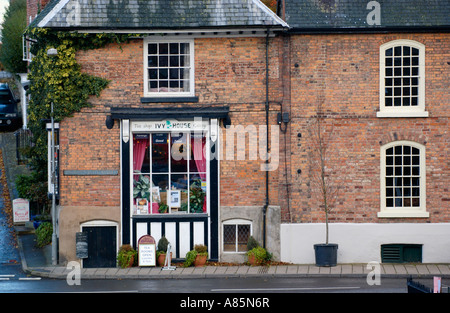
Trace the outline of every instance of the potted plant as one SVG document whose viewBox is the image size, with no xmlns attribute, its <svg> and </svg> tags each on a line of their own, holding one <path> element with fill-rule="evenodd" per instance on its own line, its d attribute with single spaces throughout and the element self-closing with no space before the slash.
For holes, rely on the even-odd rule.
<svg viewBox="0 0 450 313">
<path fill-rule="evenodd" d="M 133 180 L 133 198 L 141 198 L 149 200 L 150 194 L 150 188 L 151 184 L 150 179 L 148 176 L 141 175 L 138 180 Z"/>
<path fill-rule="evenodd" d="M 157 262 L 159 266 L 163 266 L 165 265 L 166 253 L 168 248 L 169 242 L 165 236 L 162 236 L 158 242 L 157 247 L 156 255 L 157 257 Z M 170 260 L 172 257 L 172 252 L 170 252 Z"/>
<path fill-rule="evenodd" d="M 321 105 L 319 105 L 313 127 L 310 128 L 311 142 L 311 154 L 309 159 L 311 170 L 311 185 L 316 195 L 320 199 L 325 215 L 325 243 L 314 244 L 315 258 L 316 266 L 336 266 L 337 262 L 337 254 L 338 244 L 333 243 L 329 243 L 329 213 L 337 197 L 339 187 L 333 180 L 332 172 L 328 163 L 329 160 L 327 152 L 328 152 L 330 137 L 326 138 L 326 134 L 330 135 L 334 132 L 330 130 L 325 131 L 322 124 L 323 116 Z"/>
<path fill-rule="evenodd" d="M 268 252 L 265 248 L 261 247 L 258 243 L 254 238 L 255 237 L 250 236 L 248 240 L 247 247 L 248 253 L 247 251 L 248 263 L 252 266 L 256 266 L 261 265 L 271 260 L 272 256 L 272 254 Z"/>
<path fill-rule="evenodd" d="M 123 245 L 119 248 L 118 257 L 117 255 L 118 265 L 122 268 L 126 268 L 131 267 L 135 265 L 137 260 L 136 255 L 137 257 L 137 251 L 132 248 L 131 245 L 125 244 L 127 245 Z"/>
<path fill-rule="evenodd" d="M 168 209 L 169 209 L 168 205 L 165 203 L 161 202 L 157 205 L 159 205 L 158 212 L 161 213 L 168 213 Z"/>
<path fill-rule="evenodd" d="M 205 193 L 201 187 L 201 180 L 197 180 L 191 185 L 190 192 L 190 212 L 193 213 L 202 213 L 203 211 L 203 206 L 206 193 Z"/>
<path fill-rule="evenodd" d="M 188 267 L 192 265 L 192 264 L 196 267 L 200 267 L 205 265 L 208 257 L 207 247 L 206 246 L 202 244 L 197 244 L 199 245 L 195 245 L 193 250 L 188 251 L 185 258 L 184 267 Z"/>
<path fill-rule="evenodd" d="M 52 220 L 50 215 L 42 214 L 40 215 L 36 215 L 32 217 L 33 223 L 34 228 L 37 229 L 42 223 L 47 222 L 51 222 Z"/>
</svg>

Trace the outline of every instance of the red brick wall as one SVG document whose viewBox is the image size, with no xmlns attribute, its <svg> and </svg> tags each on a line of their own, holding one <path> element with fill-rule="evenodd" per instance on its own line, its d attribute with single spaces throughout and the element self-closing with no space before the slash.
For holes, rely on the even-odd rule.
<svg viewBox="0 0 450 313">
<path fill-rule="evenodd" d="M 270 125 L 276 124 L 276 112 L 291 112 L 291 120 L 286 135 L 280 135 L 280 162 L 278 170 L 270 173 L 270 205 L 282 205 L 282 221 L 303 222 L 323 222 L 324 218 L 310 181 L 308 122 L 321 102 L 327 115 L 324 127 L 333 133 L 329 147 L 332 165 L 342 189 L 330 219 L 336 222 L 450 222 L 450 205 L 448 188 L 450 184 L 448 119 L 449 113 L 448 34 L 384 34 L 356 35 L 295 35 L 290 39 L 282 38 L 270 39 Z M 103 49 L 79 52 L 78 59 L 84 71 L 111 80 L 109 87 L 101 93 L 101 97 L 90 99 L 94 106 L 61 123 L 62 152 L 61 169 L 72 169 L 76 165 L 86 169 L 119 169 L 119 132 L 117 122 L 113 130 L 107 130 L 103 124 L 109 107 L 117 105 L 134 107 L 157 106 L 175 104 L 141 104 L 140 99 L 143 95 L 143 40 L 137 39 L 121 46 L 122 50 L 115 44 Z M 200 105 L 230 105 L 232 125 L 265 125 L 265 38 L 195 39 L 195 86 Z M 377 118 L 376 113 L 379 109 L 379 45 L 395 39 L 413 39 L 426 45 L 426 108 L 430 116 L 426 118 Z M 431 213 L 429 219 L 382 219 L 377 217 L 380 207 L 380 146 L 395 140 L 411 140 L 425 145 L 427 176 L 427 211 Z M 265 173 L 260 170 L 261 160 L 254 161 L 222 160 L 221 165 L 221 206 L 263 205 L 265 198 Z M 62 205 L 97 203 L 101 205 L 120 205 L 119 177 L 76 177 L 66 177 L 62 176 Z M 84 154 L 83 165 L 77 159 L 81 150 Z M 101 201 L 106 194 L 110 195 L 107 204 Z M 246 156 L 252 147 L 246 145 Z M 78 128 L 80 121 L 86 125 Z M 66 132 L 76 128 L 78 132 Z M 83 143 L 83 137 L 91 139 Z M 94 192 L 93 185 L 100 188 Z M 76 189 L 74 183 L 82 188 Z"/>
<path fill-rule="evenodd" d="M 35 18 L 38 13 L 43 10 L 50 0 L 27 0 L 27 26 L 30 22 L 30 18 L 31 16 L 31 21 Z"/>
<path fill-rule="evenodd" d="M 308 122 L 316 110 L 318 104 L 322 103 L 326 116 L 325 129 L 332 132 L 329 144 L 331 166 L 336 175 L 336 183 L 344 188 L 329 219 L 336 222 L 396 222 L 400 221 L 417 222 L 450 222 L 449 186 L 450 182 L 449 143 L 450 83 L 448 58 L 450 54 L 448 34 L 384 34 L 358 35 L 296 35 L 291 38 L 291 101 L 292 121 L 291 125 L 292 157 L 291 161 L 292 189 L 291 215 L 294 222 L 324 222 L 324 216 L 311 184 L 308 157 L 310 144 L 308 133 Z M 409 39 L 423 43 L 426 47 L 425 55 L 426 87 L 425 106 L 429 114 L 429 118 L 377 118 L 376 113 L 379 109 L 379 48 L 381 44 L 397 39 Z M 380 207 L 380 146 L 396 140 L 410 140 L 426 145 L 426 166 L 427 210 L 430 214 L 430 219 L 384 219 L 376 217 Z M 286 208 L 283 206 L 283 216 L 287 216 Z"/>
<path fill-rule="evenodd" d="M 143 96 L 143 40 L 137 39 L 127 44 L 118 45 L 112 44 L 102 49 L 78 52 L 77 58 L 83 71 L 110 80 L 108 88 L 104 90 L 99 98 L 93 96 L 90 101 L 95 107 L 84 109 L 61 123 L 61 170 L 85 169 L 89 170 L 120 169 L 120 152 L 119 128 L 116 122 L 113 130 L 107 130 L 104 122 L 110 106 L 146 107 L 155 106 L 180 106 L 184 104 L 143 104 L 140 100 Z M 195 40 L 195 89 L 200 103 L 190 105 L 205 105 L 230 106 L 232 125 L 255 125 L 259 130 L 259 125 L 265 125 L 266 74 L 265 51 L 265 38 L 205 38 Z M 242 161 L 232 160 L 221 160 L 221 205 L 235 206 L 242 205 L 264 205 L 265 197 L 265 174 L 260 170 L 261 160 L 251 161 L 247 159 Z M 94 202 L 100 206 L 120 205 L 120 184 L 119 177 L 61 176 L 61 205 L 90 205 Z M 279 77 L 279 39 L 270 39 L 270 76 L 271 124 L 275 123 L 281 92 Z M 271 172 L 271 204 L 277 204 L 278 200 L 276 180 L 278 172 Z M 104 195 L 111 195 L 103 203 Z M 246 144 L 246 155 L 251 147 Z"/>
</svg>

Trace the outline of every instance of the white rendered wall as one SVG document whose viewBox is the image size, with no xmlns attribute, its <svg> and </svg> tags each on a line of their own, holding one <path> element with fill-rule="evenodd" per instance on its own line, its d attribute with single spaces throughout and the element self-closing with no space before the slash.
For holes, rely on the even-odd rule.
<svg viewBox="0 0 450 313">
<path fill-rule="evenodd" d="M 381 262 L 381 245 L 394 243 L 411 244 L 422 244 L 422 263 L 450 263 L 450 223 L 435 224 L 423 223 L 393 223 L 379 224 L 373 223 L 361 224 L 339 223 L 329 223 L 330 238 L 329 242 L 339 244 L 337 263 L 367 263 L 371 261 Z M 281 261 L 297 264 L 315 264 L 313 244 L 325 243 L 325 224 L 306 223 L 302 224 L 282 224 L 280 231 L 281 253 Z"/>
</svg>

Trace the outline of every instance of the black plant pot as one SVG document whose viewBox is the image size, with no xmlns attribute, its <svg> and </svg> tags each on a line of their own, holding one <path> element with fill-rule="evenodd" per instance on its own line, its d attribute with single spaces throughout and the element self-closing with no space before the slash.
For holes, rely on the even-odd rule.
<svg viewBox="0 0 450 313">
<path fill-rule="evenodd" d="M 337 265 L 337 254 L 338 244 L 333 244 L 329 243 L 331 244 L 315 244 L 314 246 L 315 254 L 316 266 L 325 267 L 332 267 Z"/>
</svg>

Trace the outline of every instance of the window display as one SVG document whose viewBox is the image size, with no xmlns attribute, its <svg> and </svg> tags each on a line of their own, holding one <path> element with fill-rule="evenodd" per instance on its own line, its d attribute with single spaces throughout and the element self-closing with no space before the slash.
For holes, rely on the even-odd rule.
<svg viewBox="0 0 450 313">
<path fill-rule="evenodd" d="M 205 213 L 207 209 L 206 195 L 207 191 L 207 164 L 205 154 L 206 138 L 203 133 L 198 134 L 193 132 L 157 132 L 152 133 L 137 133 L 133 135 L 133 215 L 175 213 Z"/>
</svg>

